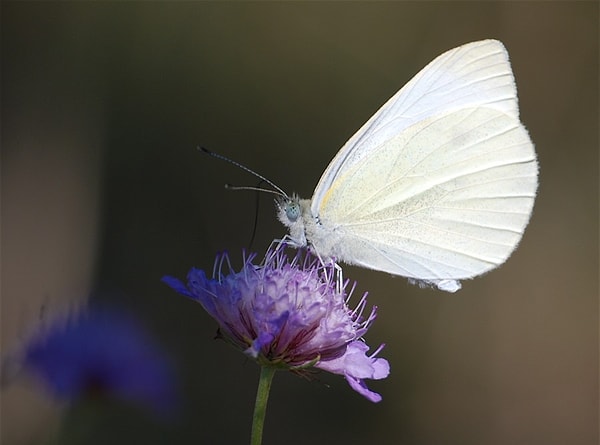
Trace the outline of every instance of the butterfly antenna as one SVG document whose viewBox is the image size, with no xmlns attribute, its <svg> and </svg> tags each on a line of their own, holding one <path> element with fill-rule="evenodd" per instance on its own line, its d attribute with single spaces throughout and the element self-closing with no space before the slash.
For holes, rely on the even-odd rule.
<svg viewBox="0 0 600 445">
<path fill-rule="evenodd" d="M 227 162 L 255 176 L 261 180 L 268 184 L 274 189 L 273 193 L 278 194 L 284 198 L 288 198 L 288 196 L 283 190 L 268 179 L 247 167 L 231 159 L 217 153 L 211 151 L 202 146 L 197 146 L 198 150 L 208 155 L 213 157 Z M 242 189 L 251 190 L 270 191 L 262 188 L 240 187 L 228 186 L 229 189 L 241 190 Z"/>
<path fill-rule="evenodd" d="M 286 197 L 288 195 L 283 195 L 279 191 L 267 189 L 266 188 L 249 186 L 239 186 L 233 185 L 229 183 L 227 183 L 223 186 L 228 190 L 237 191 L 243 190 L 250 191 L 256 191 L 274 194 L 278 196 L 282 196 Z"/>
</svg>

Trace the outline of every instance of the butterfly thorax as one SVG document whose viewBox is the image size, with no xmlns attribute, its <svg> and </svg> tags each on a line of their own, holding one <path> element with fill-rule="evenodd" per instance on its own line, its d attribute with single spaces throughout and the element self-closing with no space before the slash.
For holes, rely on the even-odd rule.
<svg viewBox="0 0 600 445">
<path fill-rule="evenodd" d="M 300 199 L 296 194 L 290 198 L 284 198 L 277 200 L 278 214 L 278 219 L 289 229 L 289 237 L 294 247 L 303 247 L 310 246 L 315 252 L 323 260 L 332 258 L 343 259 L 344 255 L 340 250 L 342 246 L 339 234 L 327 224 L 327 228 L 319 220 L 318 216 L 312 214 L 311 207 L 311 201 L 306 199 Z"/>
</svg>

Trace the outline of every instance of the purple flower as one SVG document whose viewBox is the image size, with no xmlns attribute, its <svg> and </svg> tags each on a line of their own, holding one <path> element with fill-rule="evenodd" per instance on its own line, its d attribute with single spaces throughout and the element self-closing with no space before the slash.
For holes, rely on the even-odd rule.
<svg viewBox="0 0 600 445">
<path fill-rule="evenodd" d="M 39 378 L 49 390 L 61 399 L 74 400 L 84 398 L 117 398 L 152 408 L 156 413 L 166 414 L 174 407 L 175 393 L 172 371 L 166 358 L 147 334 L 134 320 L 123 314 L 106 310 L 95 310 L 56 321 L 31 339 L 24 349 L 23 365 L 25 369 Z"/>
<path fill-rule="evenodd" d="M 163 281 L 178 292 L 202 304 L 203 308 L 219 323 L 219 336 L 230 342 L 262 365 L 285 369 L 301 374 L 314 367 L 344 376 L 353 389 L 373 402 L 379 402 L 382 396 L 369 390 L 364 383 L 364 379 L 383 379 L 389 375 L 389 363 L 384 359 L 375 357 L 382 347 L 378 348 L 373 354 L 367 355 L 368 347 L 362 338 L 374 320 L 377 311 L 373 308 L 367 317 L 362 317 L 366 304 L 366 293 L 352 311 L 347 304 L 354 286 L 346 296 L 345 289 L 347 284 L 336 286 L 338 277 L 333 266 L 323 266 L 317 258 L 298 254 L 291 260 L 280 250 L 269 250 L 263 265 L 254 265 L 255 254 L 245 258 L 241 272 L 233 272 L 227 254 L 216 257 L 214 279 L 208 279 L 203 270 L 193 269 L 189 272 L 187 285 L 172 277 L 164 277 Z M 226 276 L 222 272 L 224 262 L 229 265 L 229 272 Z"/>
</svg>

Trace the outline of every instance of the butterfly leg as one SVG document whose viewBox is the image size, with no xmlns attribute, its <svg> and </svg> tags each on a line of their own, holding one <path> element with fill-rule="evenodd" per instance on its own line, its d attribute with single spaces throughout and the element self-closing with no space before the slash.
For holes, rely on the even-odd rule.
<svg viewBox="0 0 600 445">
<path fill-rule="evenodd" d="M 335 280 L 336 288 L 336 292 L 341 293 L 345 286 L 344 287 L 343 271 L 342 267 L 333 257 L 326 260 L 324 260 L 320 254 L 313 247 L 310 251 L 313 255 L 317 257 L 322 267 L 323 271 L 326 281 L 331 281 Z M 328 276 L 331 270 L 332 275 Z"/>
<path fill-rule="evenodd" d="M 293 239 L 289 235 L 285 235 L 282 239 L 274 239 L 270 244 L 262 264 L 265 264 L 278 254 L 281 250 L 287 247 L 298 248 L 302 247 L 295 243 Z"/>
<path fill-rule="evenodd" d="M 333 263 L 333 266 L 335 270 L 336 280 L 336 290 L 338 293 L 342 293 L 345 287 L 345 285 L 343 277 L 343 271 L 342 266 L 333 259 L 329 260 Z"/>
</svg>

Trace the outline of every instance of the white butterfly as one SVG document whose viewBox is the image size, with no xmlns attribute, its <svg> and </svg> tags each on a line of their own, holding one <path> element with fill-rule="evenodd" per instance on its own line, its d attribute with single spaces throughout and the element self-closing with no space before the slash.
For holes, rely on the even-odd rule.
<svg viewBox="0 0 600 445">
<path fill-rule="evenodd" d="M 520 120 L 514 79 L 506 50 L 500 41 L 484 40 L 463 45 L 437 57 L 382 106 L 339 151 L 323 174 L 310 201 L 293 196 L 278 199 L 278 217 L 289 229 L 289 237 L 295 246 L 310 246 L 320 257 L 406 277 L 415 282 L 452 292 L 461 288 L 458 280 L 475 277 L 497 267 L 506 261 L 519 242 L 530 217 L 536 193 L 538 169 L 533 143 Z"/>
</svg>

